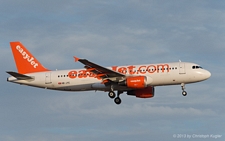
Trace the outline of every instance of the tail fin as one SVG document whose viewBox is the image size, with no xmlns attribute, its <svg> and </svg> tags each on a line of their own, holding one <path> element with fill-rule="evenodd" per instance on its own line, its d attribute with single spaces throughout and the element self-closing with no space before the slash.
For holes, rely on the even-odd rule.
<svg viewBox="0 0 225 141">
<path fill-rule="evenodd" d="M 10 42 L 10 44 L 14 58 L 18 72 L 21 74 L 23 74 L 37 72 L 49 71 L 49 70 L 42 66 L 42 65 L 27 49 L 21 44 L 23 43 L 17 42 Z"/>
</svg>

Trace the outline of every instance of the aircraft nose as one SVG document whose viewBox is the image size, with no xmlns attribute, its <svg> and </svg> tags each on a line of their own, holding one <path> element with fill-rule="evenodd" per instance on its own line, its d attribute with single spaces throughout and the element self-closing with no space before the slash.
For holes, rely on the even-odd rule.
<svg viewBox="0 0 225 141">
<path fill-rule="evenodd" d="M 202 81 L 208 79 L 211 75 L 212 74 L 208 71 L 203 69 L 200 69 L 196 71 L 195 80 L 200 81 Z"/>
<path fill-rule="evenodd" d="M 205 70 L 204 74 L 203 74 L 206 80 L 207 79 L 211 77 L 211 73 L 209 71 Z"/>
</svg>

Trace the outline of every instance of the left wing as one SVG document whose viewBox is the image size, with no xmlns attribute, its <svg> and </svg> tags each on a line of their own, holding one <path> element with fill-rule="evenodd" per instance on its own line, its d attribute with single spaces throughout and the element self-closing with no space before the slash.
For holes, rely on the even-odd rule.
<svg viewBox="0 0 225 141">
<path fill-rule="evenodd" d="M 123 74 L 112 70 L 101 66 L 89 61 L 85 59 L 80 59 L 76 57 L 74 57 L 76 63 L 78 61 L 85 65 L 84 68 L 86 68 L 88 72 L 91 72 L 97 75 L 97 77 L 99 77 L 103 79 L 104 80 L 110 79 L 109 80 L 111 79 L 109 78 L 122 78 L 126 76 Z"/>
</svg>

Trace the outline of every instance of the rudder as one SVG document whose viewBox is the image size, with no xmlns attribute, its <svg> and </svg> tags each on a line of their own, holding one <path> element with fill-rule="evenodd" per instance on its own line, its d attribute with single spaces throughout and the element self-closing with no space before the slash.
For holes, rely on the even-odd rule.
<svg viewBox="0 0 225 141">
<path fill-rule="evenodd" d="M 21 44 L 23 43 L 17 42 L 10 42 L 10 44 L 14 58 L 18 72 L 21 74 L 23 74 L 37 72 L 50 71 L 44 67 L 28 50 Z"/>
</svg>

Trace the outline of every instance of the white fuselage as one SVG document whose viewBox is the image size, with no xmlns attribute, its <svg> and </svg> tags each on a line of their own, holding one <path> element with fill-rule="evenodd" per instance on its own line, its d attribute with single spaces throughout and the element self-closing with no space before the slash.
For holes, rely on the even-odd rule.
<svg viewBox="0 0 225 141">
<path fill-rule="evenodd" d="M 211 75 L 209 71 L 203 69 L 198 65 L 193 63 L 181 62 L 177 62 L 173 63 L 169 63 L 151 64 L 138 65 L 122 66 L 118 66 L 108 67 L 108 68 L 126 75 L 127 76 L 147 76 L 152 80 L 149 86 L 175 85 L 183 83 L 187 84 L 202 81 L 208 79 Z M 57 90 L 68 91 L 80 91 L 95 90 L 99 90 L 108 91 L 111 87 L 103 85 L 101 79 L 96 77 L 93 73 L 87 72 L 86 69 L 76 69 L 72 70 L 67 70 L 51 71 L 32 73 L 26 74 L 24 75 L 30 76 L 34 79 L 30 80 L 19 80 L 12 76 L 8 78 L 8 81 L 21 84 L 37 87 Z M 114 90 L 129 90 L 129 88 L 122 86 L 115 86 Z"/>
</svg>

